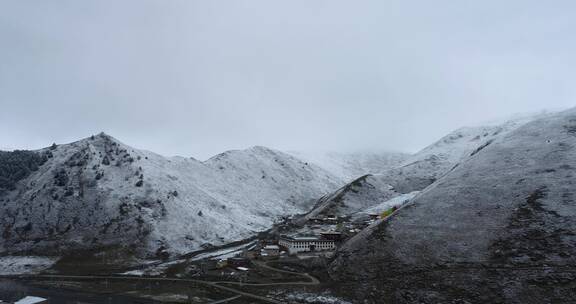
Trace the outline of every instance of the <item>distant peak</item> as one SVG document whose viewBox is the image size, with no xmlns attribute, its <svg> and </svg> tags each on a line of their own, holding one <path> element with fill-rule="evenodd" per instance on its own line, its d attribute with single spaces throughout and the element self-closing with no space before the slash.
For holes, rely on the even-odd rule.
<svg viewBox="0 0 576 304">
<path fill-rule="evenodd" d="M 215 156 L 222 156 L 227 155 L 238 154 L 255 153 L 253 152 L 260 153 L 264 152 L 269 153 L 276 153 L 276 151 L 270 148 L 264 146 L 260 146 L 256 145 L 258 146 L 253 146 L 245 149 L 231 150 L 226 151 Z"/>
<path fill-rule="evenodd" d="M 241 155 L 275 156 L 280 155 L 288 155 L 280 151 L 269 148 L 264 146 L 260 146 L 256 145 L 245 149 L 231 150 L 226 151 L 216 155 L 208 159 L 207 161 L 213 160 L 217 160 L 225 158 L 234 157 Z"/>
<path fill-rule="evenodd" d="M 287 156 L 292 157 L 291 155 L 279 150 L 263 146 L 254 146 L 250 148 L 245 150 L 251 152 L 255 153 L 272 155 L 279 156 Z"/>
<path fill-rule="evenodd" d="M 247 150 L 260 151 L 273 152 L 274 150 L 270 148 L 264 146 L 256 145 L 257 146 L 253 146 Z"/>
<path fill-rule="evenodd" d="M 89 136 L 76 142 L 81 143 L 88 143 L 95 142 L 93 143 L 99 142 L 101 143 L 106 142 L 118 144 L 122 144 L 120 141 L 110 135 L 109 135 L 104 132 L 97 133 L 99 134 Z"/>
<path fill-rule="evenodd" d="M 101 140 L 114 140 L 114 138 L 103 132 L 101 132 L 96 134 L 95 134 L 81 140 L 79 141 L 84 141 Z"/>
</svg>

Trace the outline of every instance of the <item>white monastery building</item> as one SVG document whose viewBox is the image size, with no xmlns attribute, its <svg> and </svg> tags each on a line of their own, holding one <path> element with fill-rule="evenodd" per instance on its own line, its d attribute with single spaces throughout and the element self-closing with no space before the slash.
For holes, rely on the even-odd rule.
<svg viewBox="0 0 576 304">
<path fill-rule="evenodd" d="M 286 249 L 289 254 L 304 252 L 323 251 L 327 251 L 336 249 L 336 245 L 334 240 L 324 239 L 317 237 L 301 237 L 281 236 L 278 245 Z"/>
</svg>

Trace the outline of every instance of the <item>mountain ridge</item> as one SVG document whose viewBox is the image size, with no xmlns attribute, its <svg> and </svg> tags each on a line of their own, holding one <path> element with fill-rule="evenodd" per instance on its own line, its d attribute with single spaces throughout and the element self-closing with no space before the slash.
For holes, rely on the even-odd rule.
<svg viewBox="0 0 576 304">
<path fill-rule="evenodd" d="M 271 226 L 275 219 L 290 214 L 305 212 L 310 201 L 337 187 L 340 183 L 339 179 L 322 170 L 281 152 L 262 147 L 227 152 L 225 157 L 215 158 L 202 162 L 191 158 L 175 157 L 167 158 L 149 151 L 135 149 L 104 133 L 67 144 L 50 146 L 35 152 L 52 154 L 37 170 L 18 182 L 17 188 L 2 196 L 1 213 L 5 215 L 0 221 L 0 229 L 4 232 L 0 242 L 0 250 L 6 252 L 20 252 L 25 251 L 50 252 L 56 244 L 64 250 L 81 249 L 119 244 L 133 244 L 149 255 L 161 251 L 179 254 L 248 237 Z"/>
<path fill-rule="evenodd" d="M 373 206 L 384 203 L 397 197 L 418 193 L 431 185 L 436 181 L 459 165 L 463 161 L 485 148 L 498 138 L 502 137 L 534 119 L 545 117 L 551 113 L 540 113 L 532 116 L 524 115 L 515 119 L 503 122 L 498 125 L 463 127 L 453 131 L 414 154 L 402 156 L 403 160 L 377 174 L 365 174 L 354 179 L 334 192 L 319 199 L 314 209 L 309 212 L 302 220 L 308 219 L 319 214 L 351 215 Z"/>
</svg>

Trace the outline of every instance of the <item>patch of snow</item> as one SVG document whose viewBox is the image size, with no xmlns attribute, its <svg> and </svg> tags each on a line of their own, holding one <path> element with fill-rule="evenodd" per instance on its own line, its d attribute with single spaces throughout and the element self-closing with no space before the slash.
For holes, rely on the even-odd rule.
<svg viewBox="0 0 576 304">
<path fill-rule="evenodd" d="M 46 301 L 47 301 L 47 299 L 39 297 L 31 296 L 26 296 L 26 297 L 22 299 L 15 302 L 15 304 L 31 304 L 42 303 Z"/>
<path fill-rule="evenodd" d="M 414 191 L 409 193 L 400 195 L 371 207 L 360 211 L 357 215 L 379 214 L 388 209 L 392 207 L 399 207 L 407 203 L 415 197 L 421 191 Z"/>
<path fill-rule="evenodd" d="M 5 256 L 0 258 L 0 275 L 14 275 L 35 274 L 39 273 L 51 267 L 59 258 L 49 257 L 27 256 Z"/>
<path fill-rule="evenodd" d="M 122 275 L 133 276 L 143 276 L 145 274 L 144 270 L 133 270 L 129 271 L 121 273 Z"/>
<path fill-rule="evenodd" d="M 290 304 L 352 304 L 352 303 L 336 297 L 328 294 L 319 294 L 299 292 L 290 292 L 285 297 L 286 301 Z"/>
<path fill-rule="evenodd" d="M 229 248 L 219 250 L 205 253 L 197 255 L 192 258 L 192 261 L 196 261 L 204 259 L 226 259 L 232 257 L 233 257 L 239 253 L 247 248 L 252 247 L 256 245 L 257 241 L 253 241 L 253 242 Z"/>
<path fill-rule="evenodd" d="M 397 192 L 388 182 L 386 176 L 376 175 L 368 175 L 359 178 L 347 184 L 336 191 L 319 199 L 314 209 L 302 218 L 308 220 L 322 215 L 331 215 L 346 216 L 351 215 L 370 207 L 380 202 L 388 200 L 401 194 Z"/>
</svg>

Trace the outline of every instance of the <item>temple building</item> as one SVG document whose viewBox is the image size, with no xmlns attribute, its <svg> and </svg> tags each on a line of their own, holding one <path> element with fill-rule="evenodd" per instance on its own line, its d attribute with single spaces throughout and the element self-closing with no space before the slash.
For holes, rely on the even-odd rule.
<svg viewBox="0 0 576 304">
<path fill-rule="evenodd" d="M 298 236 L 294 237 L 290 236 L 281 236 L 278 245 L 288 251 L 289 254 L 301 253 L 302 252 L 327 251 L 336 249 L 336 245 L 334 240 L 326 239 L 313 236 L 304 236 L 300 237 Z"/>
</svg>

